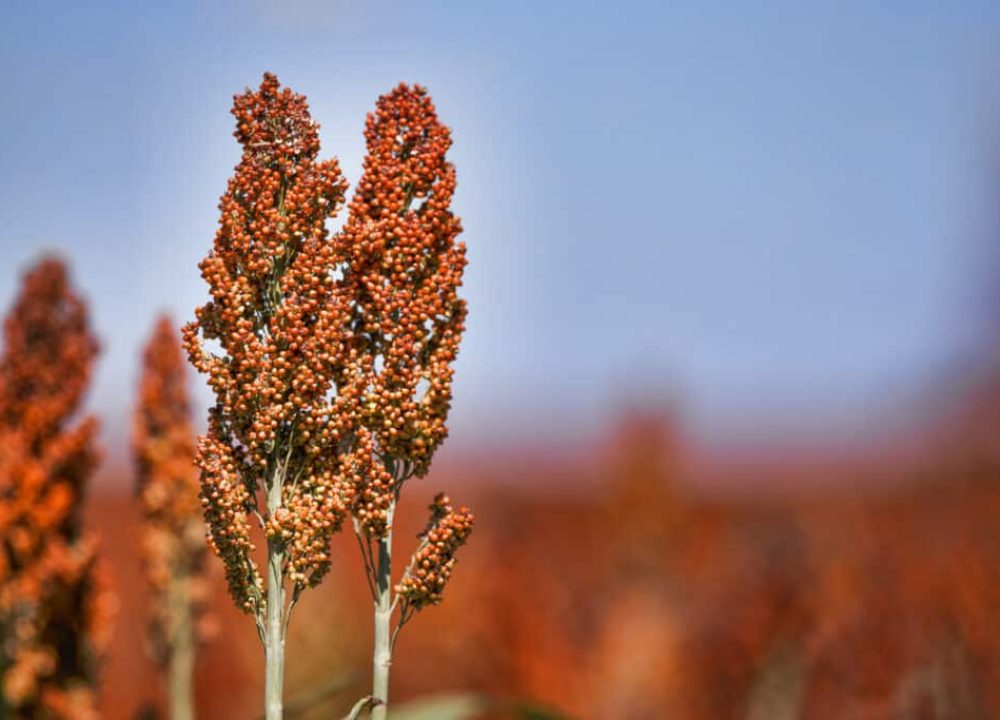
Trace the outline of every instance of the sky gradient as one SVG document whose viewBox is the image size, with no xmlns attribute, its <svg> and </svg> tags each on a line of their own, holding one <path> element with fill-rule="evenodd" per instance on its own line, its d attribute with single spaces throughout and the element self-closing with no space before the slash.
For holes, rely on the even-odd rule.
<svg viewBox="0 0 1000 720">
<path fill-rule="evenodd" d="M 454 134 L 459 187 L 456 201 L 469 250 L 466 290 L 472 313 L 458 368 L 452 438 L 457 445 L 587 434 L 620 405 L 633 401 L 676 403 L 692 436 L 711 443 L 846 428 L 858 433 L 943 369 L 976 338 L 981 285 L 989 280 L 982 249 L 994 231 L 996 186 L 1000 9 L 993 3 L 890 3 L 874 10 L 865 3 L 773 3 L 763 12 L 755 4 L 526 2 L 420 3 L 261 0 L 254 3 L 84 4 L 4 1 L 0 12 L 0 306 L 8 308 L 20 273 L 45 248 L 69 258 L 105 347 L 90 404 L 104 416 L 112 446 L 123 440 L 141 346 L 159 309 L 185 321 L 207 295 L 196 266 L 210 247 L 217 218 L 216 203 L 239 156 L 229 111 L 232 96 L 270 70 L 310 100 L 327 156 L 337 155 L 349 180 L 359 177 L 364 117 L 378 96 L 402 79 L 427 85 Z"/>
</svg>

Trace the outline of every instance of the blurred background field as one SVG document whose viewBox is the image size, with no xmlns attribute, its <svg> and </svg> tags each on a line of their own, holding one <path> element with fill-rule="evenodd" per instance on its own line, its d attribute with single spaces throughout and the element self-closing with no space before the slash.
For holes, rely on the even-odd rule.
<svg viewBox="0 0 1000 720">
<path fill-rule="evenodd" d="M 668 416 L 634 411 L 611 421 L 605 438 L 578 453 L 511 462 L 505 455 L 481 456 L 440 469 L 422 484 L 458 486 L 481 515 L 474 542 L 466 549 L 447 601 L 414 624 L 395 661 L 394 687 L 402 698 L 470 691 L 494 699 L 496 710 L 482 717 L 683 718 L 987 718 L 998 716 L 1000 545 L 995 526 L 1000 504 L 995 436 L 1000 416 L 955 418 L 953 436 L 904 461 L 831 457 L 825 466 L 777 461 L 757 465 L 752 475 L 788 482 L 823 482 L 822 488 L 793 492 L 741 487 L 744 470 L 717 469 L 712 478 L 733 480 L 727 491 L 703 489 Z M 329 717 L 362 691 L 371 633 L 356 620 L 364 617 L 364 584 L 350 562 L 353 543 L 342 535 L 332 578 L 303 602 L 290 636 L 289 694 L 309 699 L 302 717 Z M 121 596 L 121 615 L 104 691 L 109 717 L 129 717 L 125 710 L 156 696 L 157 681 L 143 661 L 141 646 L 142 589 L 129 537 L 130 499 L 105 491 L 94 494 L 93 521 L 102 530 Z M 252 716 L 259 702 L 259 664 L 247 618 L 236 614 L 219 586 L 215 637 L 203 656 L 197 684 L 205 717 Z M 401 522 L 403 536 L 418 531 L 413 498 Z"/>
<path fill-rule="evenodd" d="M 0 306 L 9 308 L 21 273 L 46 249 L 66 257 L 89 304 L 103 347 L 88 405 L 102 420 L 103 461 L 88 498 L 89 525 L 100 534 L 121 604 L 102 687 L 105 717 L 132 719 L 161 704 L 159 680 L 145 653 L 145 593 L 138 558 L 128 432 L 141 343 L 156 311 L 185 321 L 206 294 L 196 268 L 215 232 L 216 202 L 238 157 L 228 109 L 232 96 L 270 70 L 310 99 L 327 155 L 336 154 L 352 183 L 361 172 L 361 120 L 378 95 L 402 80 L 427 84 L 455 136 L 456 206 L 467 230 L 469 328 L 457 369 L 451 439 L 402 512 L 403 538 L 419 531 L 422 507 L 441 486 L 479 519 L 444 605 L 427 612 L 401 642 L 392 681 L 401 700 L 464 691 L 491 698 L 491 717 L 654 718 L 1000 718 L 1000 350 L 998 8 L 989 3 L 791 4 L 530 3 L 182 2 L 158 8 L 114 1 L 97 6 L 12 0 L 0 6 L 0 221 Z M 306 718 L 334 717 L 364 690 L 370 650 L 363 582 L 351 538 L 337 538 L 341 561 L 292 621 L 288 695 Z M 200 660 L 197 694 L 204 718 L 256 718 L 261 670 L 251 621 L 233 610 L 217 576 L 214 637 Z M 209 395 L 192 374 L 201 419 Z"/>
</svg>

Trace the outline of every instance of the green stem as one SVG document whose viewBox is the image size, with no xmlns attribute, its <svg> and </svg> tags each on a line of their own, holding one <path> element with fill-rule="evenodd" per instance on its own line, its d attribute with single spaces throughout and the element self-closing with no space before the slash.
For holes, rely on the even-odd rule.
<svg viewBox="0 0 1000 720">
<path fill-rule="evenodd" d="M 285 603 L 284 578 L 284 546 L 281 538 L 269 538 L 267 546 L 268 550 L 268 574 L 266 612 L 264 631 L 265 645 L 265 720 L 281 720 L 283 716 L 283 692 L 285 637 L 284 607 Z M 282 505 L 283 469 L 275 473 L 268 491 L 267 504 L 269 513 L 272 517 Z"/>
<path fill-rule="evenodd" d="M 284 593 L 281 567 L 284 553 L 277 548 L 275 543 L 268 541 L 268 580 L 265 634 L 265 720 L 281 720 L 283 713 L 283 686 L 285 641 L 282 614 L 284 603 Z"/>
<path fill-rule="evenodd" d="M 168 673 L 169 715 L 172 720 L 194 720 L 193 676 L 195 657 L 195 643 L 191 604 L 187 578 L 180 576 L 176 576 L 171 579 L 169 588 L 170 640 Z"/>
<path fill-rule="evenodd" d="M 388 716 L 388 698 L 392 651 L 391 619 L 393 610 L 391 594 L 391 577 L 392 527 L 395 502 L 387 510 L 387 527 L 385 535 L 378 540 L 378 564 L 376 570 L 376 592 L 374 622 L 373 685 L 372 696 L 381 703 L 371 710 L 371 720 L 385 720 Z"/>
</svg>

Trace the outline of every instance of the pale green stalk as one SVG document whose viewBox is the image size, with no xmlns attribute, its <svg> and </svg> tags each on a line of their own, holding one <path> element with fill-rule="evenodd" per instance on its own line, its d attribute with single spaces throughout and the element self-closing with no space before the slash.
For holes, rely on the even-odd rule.
<svg viewBox="0 0 1000 720">
<path fill-rule="evenodd" d="M 266 611 L 262 636 L 265 648 L 265 720 L 281 720 L 283 716 L 283 690 L 285 647 L 285 624 L 284 611 L 285 601 L 284 578 L 284 560 L 285 556 L 283 542 L 280 538 L 268 538 L 267 592 Z M 282 498 L 284 467 L 280 472 L 276 472 L 268 489 L 267 503 L 268 511 L 272 517 L 281 506 Z"/>
<path fill-rule="evenodd" d="M 167 674 L 168 672 L 169 716 L 171 720 L 194 720 L 193 678 L 195 657 L 195 640 L 188 578 L 184 576 L 176 576 L 171 579 L 168 590 L 169 636 L 170 642 Z"/>
<path fill-rule="evenodd" d="M 389 681 L 392 658 L 392 635 L 391 622 L 393 611 L 391 580 L 392 525 L 395 507 L 394 501 L 387 510 L 387 526 L 385 534 L 378 540 L 378 560 L 375 570 L 376 575 L 375 594 L 373 670 L 373 688 L 372 695 L 379 703 L 371 711 L 371 720 L 385 720 L 388 716 L 388 703 Z"/>
</svg>

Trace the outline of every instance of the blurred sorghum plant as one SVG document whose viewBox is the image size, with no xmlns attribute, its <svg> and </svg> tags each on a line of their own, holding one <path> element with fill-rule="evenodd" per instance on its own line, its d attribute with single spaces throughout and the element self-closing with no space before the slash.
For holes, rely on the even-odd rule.
<svg viewBox="0 0 1000 720">
<path fill-rule="evenodd" d="M 447 434 L 445 421 L 450 404 L 452 371 L 465 316 L 465 303 L 456 296 L 465 263 L 464 246 L 454 241 L 461 227 L 449 208 L 455 184 L 454 168 L 443 159 L 451 141 L 424 89 L 402 85 L 381 100 L 365 131 L 369 147 L 363 175 L 343 231 L 331 236 L 326 224 L 342 206 L 346 185 L 335 160 L 318 160 L 319 134 L 303 97 L 280 87 L 275 76 L 266 73 L 259 89 L 236 96 L 233 112 L 244 153 L 220 205 L 221 217 L 212 252 L 200 266 L 213 298 L 183 331 L 193 365 L 208 376 L 217 400 L 197 452 L 204 510 L 212 546 L 225 562 L 230 592 L 238 605 L 254 615 L 266 655 L 265 700 L 267 720 L 280 718 L 285 633 L 292 608 L 304 590 L 319 583 L 330 567 L 330 539 L 350 514 L 362 548 L 376 607 L 375 700 L 386 702 L 393 612 L 400 610 L 399 628 L 419 608 L 436 601 L 472 521 L 467 511 L 453 511 L 444 499 L 434 504 L 432 522 L 393 599 L 391 588 L 391 523 L 401 487 L 409 477 L 426 474 L 434 451 Z M 255 560 L 254 525 L 266 540 L 266 581 Z"/>
<path fill-rule="evenodd" d="M 143 352 L 143 368 L 134 420 L 133 446 L 137 469 L 137 491 L 141 513 L 141 549 L 146 576 L 153 593 L 153 615 L 150 630 L 154 658 L 167 670 L 170 715 L 173 720 L 190 720 L 194 717 L 193 674 L 198 643 L 205 639 L 207 594 L 205 530 L 200 511 L 198 474 L 194 464 L 195 446 L 186 381 L 186 368 L 176 328 L 167 317 L 160 317 Z"/>
<path fill-rule="evenodd" d="M 468 538 L 474 518 L 467 509 L 454 510 L 445 496 L 439 495 L 431 506 L 431 520 L 398 584 L 392 588 L 392 522 L 402 487 L 409 478 L 427 474 L 433 454 L 447 435 L 446 419 L 451 405 L 453 368 L 466 318 L 466 302 L 457 295 L 466 262 L 464 243 L 456 241 L 462 226 L 450 207 L 456 184 L 455 168 L 445 157 L 452 143 L 449 129 L 439 122 L 434 105 L 425 88 L 401 84 L 380 98 L 365 127 L 367 150 L 362 177 L 350 204 L 349 217 L 337 241 L 344 258 L 344 283 L 351 300 L 351 338 L 360 351 L 353 379 L 361 404 L 353 434 L 351 479 L 355 484 L 350 507 L 375 607 L 375 643 L 373 665 L 373 718 L 386 717 L 392 651 L 400 628 L 421 608 L 439 602 L 455 561 L 454 553 Z"/>
<path fill-rule="evenodd" d="M 0 693 L 0 716 L 16 718 L 94 718 L 97 661 L 108 638 L 114 602 L 97 562 L 95 540 L 83 531 L 81 514 L 85 485 L 98 460 L 94 445 L 95 419 L 76 420 L 98 348 L 89 329 L 85 304 L 71 289 L 64 265 L 56 259 L 44 259 L 26 274 L 21 292 L 4 325 L 4 346 L 0 364 L 0 669 L 3 681 Z"/>
</svg>

